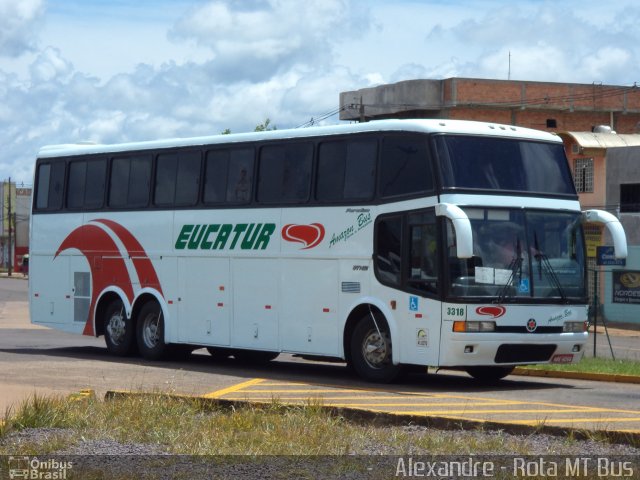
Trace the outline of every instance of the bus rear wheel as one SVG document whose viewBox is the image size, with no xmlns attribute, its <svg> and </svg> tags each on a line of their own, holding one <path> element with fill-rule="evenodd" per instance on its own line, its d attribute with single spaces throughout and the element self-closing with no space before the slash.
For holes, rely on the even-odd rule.
<svg viewBox="0 0 640 480">
<path fill-rule="evenodd" d="M 140 310 L 137 321 L 137 340 L 139 351 L 142 357 L 149 360 L 158 360 L 164 357 L 169 351 L 164 339 L 164 323 L 162 310 L 159 304 L 154 301 L 149 301 Z"/>
<path fill-rule="evenodd" d="M 127 319 L 123 302 L 118 299 L 111 302 L 107 307 L 104 314 L 104 333 L 107 350 L 112 354 L 119 356 L 127 356 L 135 353 L 135 330 L 132 319 Z"/>
<path fill-rule="evenodd" d="M 466 368 L 466 372 L 475 379 L 481 382 L 488 383 L 494 383 L 504 378 L 512 373 L 515 368 L 514 366 L 487 366 L 483 367 L 470 367 Z"/>
<path fill-rule="evenodd" d="M 352 333 L 350 345 L 351 360 L 350 364 L 357 374 L 362 378 L 369 381 L 383 383 L 389 383 L 396 379 L 402 371 L 401 366 L 392 364 L 392 344 L 389 329 L 383 318 L 376 316 L 374 323 L 372 314 L 363 317 L 357 324 Z"/>
</svg>

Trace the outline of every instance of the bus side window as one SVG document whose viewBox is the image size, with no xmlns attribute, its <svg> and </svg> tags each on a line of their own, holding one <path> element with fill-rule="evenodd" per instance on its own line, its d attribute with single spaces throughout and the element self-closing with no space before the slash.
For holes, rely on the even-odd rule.
<svg viewBox="0 0 640 480">
<path fill-rule="evenodd" d="M 437 293 L 438 264 L 437 261 L 437 232 L 435 212 L 428 213 L 412 214 L 408 216 L 410 245 L 409 247 L 410 267 L 408 278 L 408 286 L 420 290 L 431 293 Z"/>
<path fill-rule="evenodd" d="M 148 205 L 151 175 L 151 156 L 133 156 L 131 157 L 122 157 L 113 159 L 110 182 L 109 202 L 109 206 L 117 208 L 143 207 Z"/>
<path fill-rule="evenodd" d="M 195 204 L 198 198 L 200 179 L 200 151 L 192 151 L 190 152 L 181 152 L 178 154 L 163 154 L 159 155 L 157 161 L 156 176 L 154 196 L 154 204 L 160 205 L 191 206 Z"/>
<path fill-rule="evenodd" d="M 258 201 L 262 203 L 284 203 L 303 202 L 309 199 L 313 153 L 313 145 L 309 143 L 288 143 L 284 144 L 262 147 L 260 153 L 258 183 Z"/>
<path fill-rule="evenodd" d="M 404 135 L 384 137 L 381 157 L 380 178 L 379 182 L 380 188 L 380 195 L 384 198 L 406 195 L 412 195 L 433 190 L 434 185 L 427 143 L 424 137 L 415 137 Z"/>
<path fill-rule="evenodd" d="M 106 178 L 106 160 L 100 158 L 99 160 L 83 161 L 74 161 L 69 164 L 69 172 L 68 177 L 66 206 L 70 209 L 94 209 L 102 207 L 104 199 L 104 195 Z"/>
<path fill-rule="evenodd" d="M 382 283 L 394 286 L 399 286 L 401 282 L 402 248 L 402 216 L 388 217 L 378 221 L 376 228 L 376 237 L 374 259 L 376 275 Z"/>
<path fill-rule="evenodd" d="M 251 200 L 252 186 L 253 182 L 254 150 L 245 148 L 246 149 L 237 149 L 231 150 L 229 159 L 227 185 L 226 200 L 230 203 L 246 203 Z"/>
<path fill-rule="evenodd" d="M 316 199 L 320 201 L 363 200 L 371 199 L 374 193 L 375 185 L 375 169 L 377 153 L 377 144 L 375 140 L 361 139 L 363 140 L 336 141 L 324 142 L 320 144 L 318 162 L 318 169 L 316 189 Z"/>
<path fill-rule="evenodd" d="M 51 163 L 44 163 L 39 166 L 38 171 L 36 202 L 36 208 L 44 210 L 59 210 L 62 206 L 65 170 L 65 162 L 53 162 Z"/>
</svg>

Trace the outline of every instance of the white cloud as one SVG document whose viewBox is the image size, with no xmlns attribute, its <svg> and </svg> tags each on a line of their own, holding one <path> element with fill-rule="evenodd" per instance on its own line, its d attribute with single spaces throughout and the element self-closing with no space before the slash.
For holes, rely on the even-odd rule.
<svg viewBox="0 0 640 480">
<path fill-rule="evenodd" d="M 517 8 L 502 0 L 459 0 L 455 2 L 402 0 L 396 2 L 348 0 L 223 0 L 159 0 L 150 7 L 148 2 L 106 2 L 91 0 L 67 0 L 44 5 L 43 0 L 0 0 L 0 145 L 0 180 L 9 176 L 30 183 L 36 150 L 42 145 L 90 140 L 107 143 L 218 133 L 229 127 L 234 132 L 251 130 L 268 116 L 279 129 L 296 126 L 338 108 L 339 92 L 388 82 L 419 78 L 443 78 L 455 76 L 507 78 L 509 51 L 513 79 L 623 84 L 640 81 L 640 10 L 632 0 L 621 0 L 613 6 L 589 1 L 568 0 L 562 4 L 536 1 L 518 2 Z"/>
<path fill-rule="evenodd" d="M 346 0 L 266 0 L 248 4 L 229 1 L 214 1 L 195 8 L 187 15 L 180 19 L 170 33 L 170 37 L 179 40 L 192 41 L 211 50 L 212 54 L 211 72 L 214 80 L 227 82 L 240 81 L 260 82 L 300 65 L 331 66 L 336 40 L 357 36 L 369 27 L 368 10 L 358 2 Z"/>
<path fill-rule="evenodd" d="M 37 37 L 34 33 L 38 22 L 43 12 L 43 4 L 42 0 L 0 0 L 0 56 L 17 57 L 28 51 L 34 50 Z"/>
<path fill-rule="evenodd" d="M 31 81 L 35 84 L 40 84 L 52 81 L 56 79 L 63 79 L 69 77 L 73 72 L 73 65 L 61 56 L 61 52 L 57 49 L 48 47 L 38 55 L 35 61 L 31 64 L 30 69 Z"/>
</svg>

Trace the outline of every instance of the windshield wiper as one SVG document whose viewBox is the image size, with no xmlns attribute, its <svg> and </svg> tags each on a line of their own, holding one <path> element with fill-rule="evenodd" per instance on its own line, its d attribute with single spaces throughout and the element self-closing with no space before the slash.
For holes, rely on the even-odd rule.
<svg viewBox="0 0 640 480">
<path fill-rule="evenodd" d="M 546 254 L 545 254 L 540 250 L 536 233 L 534 231 L 534 243 L 535 253 L 534 257 L 538 263 L 538 267 L 539 279 L 542 280 L 542 272 L 543 270 L 551 285 L 552 284 L 556 288 L 563 302 L 567 301 L 566 295 L 558 277 Z"/>
<path fill-rule="evenodd" d="M 508 290 L 511 285 L 514 278 L 518 275 L 519 280 L 518 284 L 520 284 L 522 279 L 522 265 L 523 261 L 520 240 L 518 237 L 516 244 L 516 255 L 511 261 L 507 269 L 511 271 L 510 275 L 507 281 L 503 287 L 497 292 L 497 297 L 494 303 L 503 303 L 507 296 Z"/>
</svg>

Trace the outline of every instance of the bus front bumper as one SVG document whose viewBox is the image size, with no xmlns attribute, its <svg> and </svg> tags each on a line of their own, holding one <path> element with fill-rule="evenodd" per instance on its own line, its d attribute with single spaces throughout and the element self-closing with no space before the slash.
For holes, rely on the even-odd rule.
<svg viewBox="0 0 640 480">
<path fill-rule="evenodd" d="M 510 335 L 491 333 L 458 333 L 450 334 L 447 342 L 442 343 L 448 346 L 441 348 L 439 367 L 519 365 L 547 363 L 576 363 L 581 360 L 589 336 L 585 333 L 533 334 Z"/>
</svg>

